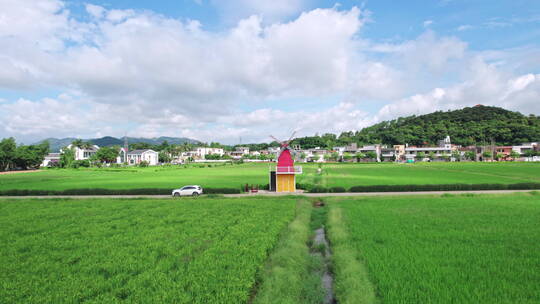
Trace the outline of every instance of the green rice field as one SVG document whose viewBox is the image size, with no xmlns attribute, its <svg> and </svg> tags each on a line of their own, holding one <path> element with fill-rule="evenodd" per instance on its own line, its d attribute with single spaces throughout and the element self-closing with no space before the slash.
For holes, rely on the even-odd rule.
<svg viewBox="0 0 540 304">
<path fill-rule="evenodd" d="M 200 164 L 181 166 L 138 168 L 132 167 L 128 168 L 54 169 L 31 172 L 0 175 L 0 190 L 24 189 L 31 190 L 59 190 L 89 188 L 122 189 L 149 188 L 175 188 L 188 184 L 196 184 L 211 188 L 237 188 L 246 184 L 268 184 L 269 163 L 246 163 L 233 165 L 213 164 Z M 413 164 L 373 163 L 333 163 L 321 164 L 321 174 L 317 174 L 318 164 L 302 164 L 304 173 L 297 176 L 297 183 L 317 184 L 326 187 L 340 186 L 348 189 L 353 186 L 422 184 L 506 184 L 540 182 L 540 163 L 509 162 L 505 163 L 483 163 L 463 162 L 461 163 L 417 163 Z"/>
<path fill-rule="evenodd" d="M 347 246 L 342 251 L 350 250 L 349 254 L 365 265 L 367 272 L 356 277 L 360 282 L 367 277 L 374 287 L 377 300 L 382 303 L 540 303 L 540 195 L 523 193 L 508 195 L 457 195 L 401 197 L 371 197 L 367 198 L 331 199 L 331 208 L 341 213 L 344 224 L 348 229 Z M 348 265 L 338 265 L 336 279 L 338 285 L 349 278 L 339 271 Z M 348 300 L 351 288 L 344 288 L 338 296 Z"/>
<path fill-rule="evenodd" d="M 152 200 L 103 199 L 81 200 L 0 200 L 0 242 L 2 246 L 0 253 L 0 303 L 113 303 L 126 301 L 140 303 L 246 303 L 256 280 L 256 273 L 263 267 L 268 253 L 276 243 L 283 228 L 294 218 L 296 200 L 287 198 L 273 199 L 255 198 L 247 199 L 200 199 Z"/>
<path fill-rule="evenodd" d="M 343 197 L 324 197 L 320 208 L 320 198 L 307 199 L 299 196 L 226 198 L 220 197 L 169 199 L 0 199 L 0 303 L 121 303 L 320 303 L 325 296 L 320 281 L 325 263 L 331 263 L 335 296 L 339 303 L 536 303 L 540 301 L 540 193 L 531 192 L 499 195 L 439 195 Z M 313 245 L 314 229 L 325 226 L 332 256 L 312 254 L 325 251 L 323 247 Z"/>
</svg>

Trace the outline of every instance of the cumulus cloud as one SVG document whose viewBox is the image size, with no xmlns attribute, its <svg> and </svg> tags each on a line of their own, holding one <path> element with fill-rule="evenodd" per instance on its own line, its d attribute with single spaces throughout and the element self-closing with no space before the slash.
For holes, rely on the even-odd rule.
<svg viewBox="0 0 540 304">
<path fill-rule="evenodd" d="M 479 58 L 470 59 L 469 66 L 470 78 L 466 81 L 455 85 L 443 88 L 436 88 L 426 93 L 411 96 L 386 105 L 378 112 L 377 120 L 391 119 L 399 116 L 424 114 L 439 110 L 451 110 L 478 104 L 497 106 L 501 106 L 508 109 L 520 111 L 526 110 L 525 113 L 540 113 L 539 99 L 540 95 L 540 74 L 529 74 L 518 76 L 512 76 L 497 70 L 495 66 L 486 63 Z"/>
<path fill-rule="evenodd" d="M 122 135 L 126 131 L 135 136 L 186 136 L 208 141 L 215 140 L 233 142 L 240 136 L 246 139 L 265 140 L 267 133 L 284 130 L 282 136 L 295 129 L 301 130 L 301 135 L 359 129 L 380 120 L 479 103 L 499 105 L 519 110 L 538 111 L 539 76 L 526 70 L 537 61 L 538 50 L 516 53 L 505 51 L 475 53 L 467 49 L 467 43 L 455 37 L 440 36 L 430 29 L 413 40 L 384 44 L 360 39 L 360 33 L 365 21 L 361 10 L 355 7 L 344 11 L 337 7 L 304 11 L 304 1 L 275 1 L 266 3 L 240 0 L 215 5 L 246 7 L 246 11 L 226 30 L 215 32 L 205 30 L 199 21 L 170 18 L 147 11 L 109 9 L 89 3 L 84 6 L 88 15 L 83 21 L 75 19 L 60 0 L 24 1 L 5 0 L 0 3 L 0 89 L 19 92 L 53 89 L 65 93 L 57 97 L 0 100 L 0 136 L 19 136 L 31 138 L 79 134 L 99 134 Z M 339 101 L 322 110 L 302 109 L 300 100 L 319 100 L 340 95 Z M 297 111 L 274 106 L 274 100 L 287 100 Z M 453 74 L 452 85 L 438 83 Z M 380 111 L 371 115 L 364 109 L 381 107 Z"/>
</svg>

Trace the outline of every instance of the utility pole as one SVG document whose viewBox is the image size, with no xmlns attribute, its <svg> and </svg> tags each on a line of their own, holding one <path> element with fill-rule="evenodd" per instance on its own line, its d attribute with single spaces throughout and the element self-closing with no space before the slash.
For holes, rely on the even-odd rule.
<svg viewBox="0 0 540 304">
<path fill-rule="evenodd" d="M 126 131 L 124 138 L 124 162 L 127 163 L 127 156 L 129 148 L 128 143 L 127 133 Z"/>
</svg>

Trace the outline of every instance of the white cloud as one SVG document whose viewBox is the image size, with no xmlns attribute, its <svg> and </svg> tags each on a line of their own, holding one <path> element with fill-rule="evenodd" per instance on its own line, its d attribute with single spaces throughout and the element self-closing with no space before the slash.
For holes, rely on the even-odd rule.
<svg viewBox="0 0 540 304">
<path fill-rule="evenodd" d="M 93 17 L 98 19 L 103 17 L 105 13 L 105 8 L 101 6 L 90 4 L 86 4 L 85 7 L 86 11 Z"/>
<path fill-rule="evenodd" d="M 434 22 L 433 20 L 426 20 L 423 22 L 423 26 L 426 28 L 430 27 Z"/>
<path fill-rule="evenodd" d="M 84 6 L 90 18 L 85 22 L 74 19 L 61 1 L 52 0 L 32 1 L 6 1 L 0 2 L 0 89 L 22 92 L 50 89 L 65 92 L 56 98 L 3 100 L 0 105 L 0 136 L 44 137 L 79 134 L 106 134 L 121 136 L 127 130 L 134 136 L 188 136 L 203 140 L 221 140 L 233 142 L 241 135 L 245 140 L 265 140 L 268 133 L 278 130 L 285 136 L 294 129 L 300 129 L 302 135 L 359 129 L 382 119 L 479 103 L 499 105 L 519 110 L 538 111 L 539 76 L 530 72 L 531 67 L 540 66 L 537 49 L 474 52 L 467 49 L 467 43 L 455 37 L 440 36 L 429 29 L 414 40 L 384 44 L 363 40 L 359 36 L 365 21 L 359 8 L 341 10 L 337 7 L 303 12 L 303 1 L 275 2 L 275 6 L 250 1 L 245 7 L 251 16 L 243 18 L 225 31 L 209 32 L 196 20 L 179 20 L 145 11 L 107 9 L 93 4 Z M 319 111 L 302 108 L 300 99 L 321 100 L 341 95 L 337 103 Z M 272 103 L 277 99 L 294 103 L 295 110 L 284 110 Z M 369 115 L 364 109 L 374 110 L 386 104 L 376 115 Z M 268 14 L 274 17 L 278 22 L 268 22 Z M 455 78 L 448 82 L 448 74 Z M 233 6 L 245 2 L 239 0 Z"/>
<path fill-rule="evenodd" d="M 469 30 L 473 28 L 473 26 L 469 25 L 461 25 L 456 29 L 459 31 L 464 31 Z"/>
<path fill-rule="evenodd" d="M 518 76 L 511 76 L 497 70 L 495 66 L 487 64 L 479 58 L 470 59 L 468 70 L 471 74 L 467 81 L 445 88 L 436 88 L 427 93 L 414 95 L 386 105 L 378 113 L 377 120 L 391 119 L 401 116 L 423 114 L 439 110 L 451 110 L 478 104 L 503 107 L 508 109 L 530 113 L 540 113 L 540 105 L 538 101 L 540 97 L 540 74 L 529 74 Z"/>
</svg>

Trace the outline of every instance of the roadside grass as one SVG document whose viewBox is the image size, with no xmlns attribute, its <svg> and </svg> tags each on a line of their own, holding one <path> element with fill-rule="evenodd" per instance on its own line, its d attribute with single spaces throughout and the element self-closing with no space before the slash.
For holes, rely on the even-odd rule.
<svg viewBox="0 0 540 304">
<path fill-rule="evenodd" d="M 247 303 L 258 272 L 263 269 L 269 252 L 274 248 L 282 232 L 294 217 L 297 198 L 283 197 L 257 198 L 205 198 L 178 200 L 127 199 L 43 199 L 39 200 L 21 199 L 14 201 L 0 199 L 0 266 L 0 303 L 61 303 L 92 302 L 111 303 L 120 302 L 155 303 Z"/>
<path fill-rule="evenodd" d="M 269 258 L 266 266 L 260 277 L 260 284 L 257 289 L 252 303 L 321 303 L 324 295 L 321 284 L 321 272 L 322 262 L 321 257 L 311 255 L 309 250 L 308 243 L 312 235 L 310 225 L 312 214 L 312 207 L 310 201 L 303 199 L 299 199 L 296 208 L 296 217 L 282 234 L 280 240 L 271 254 Z"/>
<path fill-rule="evenodd" d="M 343 296 L 353 289 L 348 281 L 366 277 L 360 269 L 345 276 L 342 272 L 350 270 L 355 261 L 363 261 L 375 288 L 378 299 L 384 303 L 540 303 L 540 197 L 535 192 L 504 195 L 474 195 L 338 198 L 328 199 L 331 208 L 329 216 L 330 228 L 329 234 L 333 250 L 337 295 L 340 303 L 347 303 Z M 342 229 L 336 233 L 336 225 Z M 348 265 L 344 269 L 339 265 Z"/>
<path fill-rule="evenodd" d="M 334 276 L 334 283 L 337 301 L 340 303 L 353 304 L 364 304 L 377 303 L 375 291 L 363 262 L 358 259 L 356 248 L 352 245 L 352 241 L 343 218 L 342 209 L 334 204 L 331 204 L 328 216 L 328 235 L 332 251 L 332 261 Z"/>
</svg>

